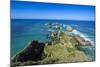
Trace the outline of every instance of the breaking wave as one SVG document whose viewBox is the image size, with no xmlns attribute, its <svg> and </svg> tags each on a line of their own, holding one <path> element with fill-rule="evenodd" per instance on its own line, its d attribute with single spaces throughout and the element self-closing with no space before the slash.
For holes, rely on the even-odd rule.
<svg viewBox="0 0 100 67">
<path fill-rule="evenodd" d="M 91 39 L 86 37 L 86 35 L 77 30 L 73 30 L 72 32 L 74 35 L 78 35 L 85 39 L 86 40 L 91 42 L 91 45 L 94 45 L 94 43 Z"/>
</svg>

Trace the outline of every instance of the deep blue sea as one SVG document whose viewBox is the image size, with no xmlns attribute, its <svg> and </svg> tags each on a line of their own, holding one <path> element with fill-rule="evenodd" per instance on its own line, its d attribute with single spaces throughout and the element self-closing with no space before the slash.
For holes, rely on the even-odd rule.
<svg viewBox="0 0 100 67">
<path fill-rule="evenodd" d="M 24 48 L 28 43 L 29 42 L 33 40 L 37 40 L 41 42 L 46 42 L 47 40 L 46 36 L 48 32 L 47 26 L 44 24 L 51 23 L 58 23 L 66 25 L 71 25 L 77 32 L 78 33 L 81 35 L 85 38 L 91 41 L 91 42 L 93 46 L 91 47 L 89 47 L 84 49 L 84 48 L 82 49 L 88 56 L 94 60 L 95 58 L 95 22 L 93 21 L 83 21 L 67 20 L 40 20 L 24 19 L 12 19 L 11 22 L 11 56 L 13 56 L 18 52 Z"/>
</svg>

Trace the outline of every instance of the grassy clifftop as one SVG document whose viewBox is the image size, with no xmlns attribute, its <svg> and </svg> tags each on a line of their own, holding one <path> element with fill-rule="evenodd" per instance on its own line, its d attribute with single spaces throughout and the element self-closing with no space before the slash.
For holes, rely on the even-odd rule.
<svg viewBox="0 0 100 67">
<path fill-rule="evenodd" d="M 60 39 L 59 43 L 51 45 L 48 45 L 44 47 L 44 55 L 45 55 L 44 59 L 39 63 L 43 64 L 47 64 L 60 63 L 64 63 L 75 62 L 79 62 L 90 61 L 90 58 L 87 56 L 86 56 L 84 52 L 77 49 L 75 46 L 77 43 L 77 42 L 74 37 L 68 34 L 69 33 L 63 33 L 63 31 L 60 35 Z"/>
<path fill-rule="evenodd" d="M 41 62 L 41 64 L 46 64 L 51 63 L 49 64 L 54 63 L 59 63 L 72 62 L 86 61 L 89 61 L 89 59 L 84 53 L 84 52 L 77 50 L 74 48 L 66 48 L 65 46 L 58 44 L 54 45 L 47 46 L 45 47 L 44 52 L 46 56 Z"/>
</svg>

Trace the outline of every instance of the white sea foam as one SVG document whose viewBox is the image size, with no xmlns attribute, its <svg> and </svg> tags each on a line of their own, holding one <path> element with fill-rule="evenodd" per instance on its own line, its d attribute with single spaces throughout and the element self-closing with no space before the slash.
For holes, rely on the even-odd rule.
<svg viewBox="0 0 100 67">
<path fill-rule="evenodd" d="M 78 35 L 82 37 L 86 40 L 91 42 L 92 45 L 94 45 L 94 43 L 91 39 L 87 38 L 85 34 L 82 33 L 77 30 L 73 30 L 72 32 L 74 35 Z"/>
</svg>

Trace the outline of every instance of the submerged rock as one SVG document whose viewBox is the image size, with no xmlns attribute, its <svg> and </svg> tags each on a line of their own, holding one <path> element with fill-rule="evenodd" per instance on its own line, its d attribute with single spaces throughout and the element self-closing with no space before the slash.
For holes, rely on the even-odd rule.
<svg viewBox="0 0 100 67">
<path fill-rule="evenodd" d="M 26 47 L 19 53 L 15 56 L 13 57 L 12 62 L 21 62 L 30 61 L 34 61 L 41 60 L 42 59 L 42 55 L 44 48 L 45 44 L 44 43 L 40 43 L 37 41 L 33 41 L 29 43 L 27 47 Z"/>
</svg>

